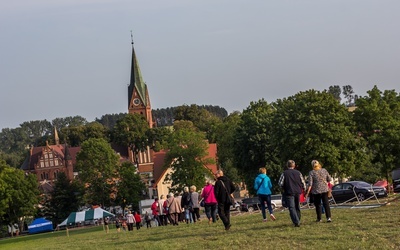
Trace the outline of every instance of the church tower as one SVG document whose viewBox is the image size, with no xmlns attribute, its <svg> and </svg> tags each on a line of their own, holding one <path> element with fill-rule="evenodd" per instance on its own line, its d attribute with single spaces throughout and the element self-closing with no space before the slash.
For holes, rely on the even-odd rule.
<svg viewBox="0 0 400 250">
<path fill-rule="evenodd" d="M 146 119 L 151 129 L 153 125 L 150 100 L 149 96 L 147 86 L 143 80 L 140 69 L 139 64 L 135 52 L 133 44 L 133 39 L 132 42 L 132 55 L 131 70 L 131 74 L 130 83 L 128 89 L 128 112 L 131 114 L 137 113 L 143 115 Z"/>
<path fill-rule="evenodd" d="M 145 117 L 145 118 L 148 123 L 150 128 L 152 128 L 153 124 L 150 100 L 148 92 L 147 86 L 143 80 L 133 44 L 133 38 L 132 41 L 132 51 L 131 72 L 130 83 L 128 87 L 128 114 L 139 114 Z M 157 196 L 156 190 L 157 189 L 153 190 L 154 160 L 153 161 L 154 153 L 148 146 L 147 150 L 139 152 L 136 156 L 132 150 L 128 150 L 129 154 L 130 161 L 134 163 L 138 163 L 137 168 L 142 180 L 145 184 L 147 188 L 146 194 L 150 199 Z"/>
</svg>

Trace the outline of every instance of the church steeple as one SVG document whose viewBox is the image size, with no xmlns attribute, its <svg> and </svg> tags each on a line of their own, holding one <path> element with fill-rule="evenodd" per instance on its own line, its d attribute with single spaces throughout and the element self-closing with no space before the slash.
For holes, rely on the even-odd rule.
<svg viewBox="0 0 400 250">
<path fill-rule="evenodd" d="M 130 83 L 128 87 L 128 110 L 130 114 L 136 113 L 140 114 L 144 116 L 148 122 L 150 127 L 153 126 L 151 110 L 150 100 L 146 83 L 143 80 L 141 72 L 134 48 L 133 38 L 131 33 L 132 41 L 132 53 L 131 70 Z"/>
</svg>

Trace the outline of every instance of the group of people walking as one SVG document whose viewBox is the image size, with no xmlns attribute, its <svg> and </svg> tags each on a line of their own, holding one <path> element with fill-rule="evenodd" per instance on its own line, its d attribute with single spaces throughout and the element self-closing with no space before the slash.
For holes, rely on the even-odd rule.
<svg viewBox="0 0 400 250">
<path fill-rule="evenodd" d="M 175 226 L 182 222 L 187 224 L 191 223 L 195 223 L 200 220 L 200 205 L 204 206 L 206 216 L 209 224 L 217 222 L 217 214 L 223 223 L 226 230 L 229 230 L 231 226 L 230 221 L 230 206 L 232 205 L 233 195 L 232 195 L 235 189 L 233 182 L 224 175 L 222 170 L 216 170 L 214 179 L 208 179 L 200 195 L 196 190 L 197 190 L 196 186 L 184 187 L 182 195 L 176 196 L 172 193 L 168 194 L 165 200 L 163 195 L 161 195 L 160 199 L 156 198 L 151 206 L 152 216 L 157 225 L 164 226 L 170 224 Z"/>
<path fill-rule="evenodd" d="M 300 227 L 301 214 L 300 209 L 300 195 L 305 191 L 305 198 L 313 195 L 317 218 L 317 223 L 322 221 L 321 200 L 325 211 L 327 222 L 332 222 L 328 195 L 329 189 L 328 185 L 332 179 L 327 170 L 323 168 L 317 160 L 313 160 L 311 163 L 313 169 L 309 173 L 308 183 L 307 187 L 301 172 L 295 169 L 296 165 L 292 159 L 287 162 L 287 169 L 282 174 L 279 180 L 279 184 L 283 189 L 283 195 L 290 213 L 290 217 L 295 227 Z"/>
<path fill-rule="evenodd" d="M 181 222 L 190 223 L 195 223 L 200 220 L 200 203 L 204 207 L 207 220 L 209 224 L 217 222 L 217 216 L 222 222 L 226 230 L 231 229 L 230 216 L 230 206 L 234 203 L 233 194 L 235 190 L 235 186 L 231 180 L 225 176 L 222 170 L 217 170 L 214 174 L 215 178 L 207 180 L 201 194 L 198 193 L 195 186 L 188 187 L 184 187 L 184 192 L 180 195 L 175 197 L 174 193 L 169 193 L 166 198 L 162 195 L 159 200 L 157 197 L 151 207 L 153 218 L 159 226 L 164 226 L 170 224 L 175 226 Z M 295 161 L 289 160 L 286 164 L 287 168 L 281 175 L 278 183 L 282 190 L 283 201 L 286 205 L 289 211 L 290 217 L 295 227 L 300 227 L 301 216 L 300 205 L 300 196 L 305 193 L 305 198 L 313 194 L 318 223 L 322 221 L 322 215 L 321 206 L 324 209 L 327 222 L 332 222 L 328 194 L 329 189 L 328 185 L 332 180 L 327 170 L 323 168 L 317 160 L 313 160 L 311 163 L 313 169 L 309 172 L 308 186 L 301 172 L 296 169 Z M 272 183 L 268 175 L 266 167 L 260 167 L 258 176 L 254 179 L 254 189 L 260 201 L 263 222 L 268 222 L 266 211 L 268 208 L 269 217 L 272 221 L 276 220 L 271 203 Z M 139 222 L 130 212 L 127 216 L 128 230 L 132 230 L 134 222 Z M 151 227 L 150 222 L 150 216 L 146 211 L 145 219 L 147 227 Z"/>
</svg>

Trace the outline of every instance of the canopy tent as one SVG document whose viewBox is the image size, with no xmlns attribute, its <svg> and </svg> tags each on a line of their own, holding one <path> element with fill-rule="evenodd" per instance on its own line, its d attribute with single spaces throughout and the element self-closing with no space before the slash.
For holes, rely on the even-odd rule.
<svg viewBox="0 0 400 250">
<path fill-rule="evenodd" d="M 38 218 L 34 220 L 28 227 L 29 234 L 44 232 L 53 231 L 53 226 L 52 222 L 47 220 L 43 218 Z"/>
<path fill-rule="evenodd" d="M 73 212 L 69 215 L 67 219 L 66 219 L 60 224 L 57 226 L 59 227 L 86 221 L 98 219 L 106 217 L 114 217 L 115 215 L 107 211 L 100 208 L 94 208 L 96 209 L 92 209 L 85 211 L 77 212 Z"/>
</svg>

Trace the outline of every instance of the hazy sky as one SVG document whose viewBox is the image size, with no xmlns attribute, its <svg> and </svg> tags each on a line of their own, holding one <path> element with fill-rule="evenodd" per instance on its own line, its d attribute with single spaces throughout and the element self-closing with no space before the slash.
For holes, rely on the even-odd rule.
<svg viewBox="0 0 400 250">
<path fill-rule="evenodd" d="M 178 0 L 22 0 L 11 1 L 0 0 L 0 128 L 14 128 L 26 121 L 60 118 L 79 115 L 90 121 L 105 114 L 127 112 L 127 87 L 130 79 L 131 43 L 130 30 L 134 33 L 135 47 L 143 77 L 148 86 L 153 109 L 189 104 L 219 105 L 231 112 L 235 110 L 242 111 L 252 102 L 263 98 L 270 102 L 310 89 L 324 90 L 333 85 L 351 85 L 357 95 L 362 96 L 376 84 L 380 90 L 399 90 L 400 68 L 400 1 L 373 0 L 274 0 L 204 0 L 200 1 Z"/>
</svg>

